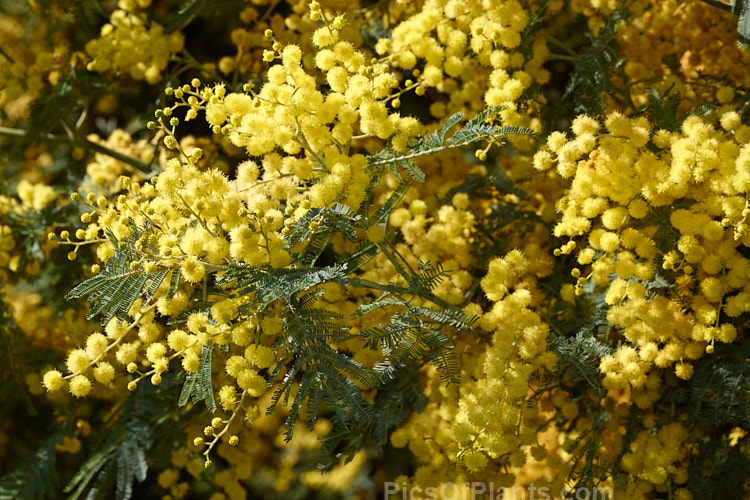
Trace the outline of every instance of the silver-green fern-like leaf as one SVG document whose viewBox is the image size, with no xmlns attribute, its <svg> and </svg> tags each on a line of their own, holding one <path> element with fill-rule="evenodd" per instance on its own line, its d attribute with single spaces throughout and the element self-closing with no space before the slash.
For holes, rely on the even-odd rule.
<svg viewBox="0 0 750 500">
<path fill-rule="evenodd" d="M 186 405 L 191 396 L 195 405 L 201 402 L 205 403 L 209 413 L 214 413 L 217 408 L 215 401 L 212 379 L 213 371 L 212 372 L 213 349 L 212 345 L 202 346 L 199 367 L 197 372 L 188 372 L 179 397 L 178 404 L 181 407 Z"/>
<path fill-rule="evenodd" d="M 397 152 L 390 143 L 385 148 L 375 155 L 371 156 L 369 166 L 373 184 L 377 184 L 386 167 L 397 179 L 401 180 L 401 170 L 413 180 L 420 182 L 425 181 L 425 175 L 413 161 L 419 157 L 432 155 L 455 148 L 460 148 L 481 140 L 497 140 L 507 135 L 534 135 L 533 131 L 524 127 L 512 126 L 497 127 L 488 121 L 506 108 L 499 106 L 488 108 L 470 120 L 450 137 L 447 137 L 449 130 L 459 123 L 464 117 L 463 113 L 458 112 L 451 116 L 435 131 L 422 137 L 416 144 L 411 144 L 405 153 Z"/>
<path fill-rule="evenodd" d="M 129 310 L 138 298 L 143 298 L 145 302 L 150 301 L 165 278 L 171 274 L 171 283 L 170 292 L 173 296 L 179 282 L 179 272 L 171 269 L 161 269 L 151 272 L 147 272 L 139 268 L 131 269 L 131 264 L 139 259 L 139 255 L 134 251 L 132 247 L 144 230 L 135 228 L 123 247 L 116 250 L 114 255 L 105 263 L 105 268 L 97 275 L 81 283 L 75 287 L 66 295 L 66 299 L 86 298 L 91 305 L 89 319 L 101 314 L 101 324 L 105 325 L 114 317 L 126 319 Z"/>
<path fill-rule="evenodd" d="M 750 3 L 746 0 L 734 0 L 734 5 L 735 9 L 740 6 L 739 13 L 740 11 L 737 28 L 738 46 L 746 48 L 750 48 Z"/>
</svg>

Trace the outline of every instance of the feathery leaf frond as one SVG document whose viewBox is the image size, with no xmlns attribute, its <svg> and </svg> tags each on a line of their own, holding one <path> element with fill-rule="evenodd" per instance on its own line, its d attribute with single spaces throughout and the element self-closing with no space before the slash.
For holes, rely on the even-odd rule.
<svg viewBox="0 0 750 500">
<path fill-rule="evenodd" d="M 114 316 L 120 319 L 126 319 L 129 310 L 138 298 L 143 298 L 145 303 L 150 301 L 163 280 L 172 272 L 171 283 L 174 290 L 179 282 L 179 272 L 168 269 L 163 269 L 152 272 L 146 272 L 138 268 L 131 270 L 131 263 L 137 262 L 139 258 L 133 247 L 140 238 L 144 231 L 133 224 L 131 234 L 123 244 L 105 264 L 105 268 L 97 275 L 74 287 L 65 297 L 69 299 L 85 297 L 91 304 L 91 311 L 87 318 L 92 318 L 97 315 L 101 315 L 101 325 L 107 324 Z M 120 245 L 113 236 L 109 235 L 116 247 Z"/>
</svg>

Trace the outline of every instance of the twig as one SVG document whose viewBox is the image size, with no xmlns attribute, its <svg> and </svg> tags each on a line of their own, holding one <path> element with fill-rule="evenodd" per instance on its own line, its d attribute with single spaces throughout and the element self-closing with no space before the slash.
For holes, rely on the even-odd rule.
<svg viewBox="0 0 750 500">
<path fill-rule="evenodd" d="M 37 137 L 48 142 L 63 143 L 67 143 L 74 147 L 79 146 L 109 156 L 132 166 L 143 172 L 150 172 L 150 166 L 140 160 L 116 151 L 82 137 L 74 135 L 70 136 L 54 134 L 41 134 Z M 0 126 L 0 135 L 24 138 L 35 137 L 27 130 Z"/>
<path fill-rule="evenodd" d="M 7 59 L 12 63 L 15 63 L 15 61 L 0 45 L 0 55 L 4 56 Z"/>
</svg>

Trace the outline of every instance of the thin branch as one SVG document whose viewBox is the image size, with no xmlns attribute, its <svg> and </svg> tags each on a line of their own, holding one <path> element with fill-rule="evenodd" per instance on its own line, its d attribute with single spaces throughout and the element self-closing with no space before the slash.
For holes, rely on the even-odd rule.
<svg viewBox="0 0 750 500">
<path fill-rule="evenodd" d="M 15 63 L 15 61 L 2 47 L 1 45 L 0 48 L 0 55 L 4 56 L 7 59 L 12 63 Z"/>
<path fill-rule="evenodd" d="M 362 278 L 356 277 L 347 278 L 352 285 L 375 289 L 386 292 L 394 293 L 394 285 L 385 285 Z M 420 290 L 420 295 L 435 304 L 447 309 L 460 312 L 460 309 L 456 306 L 435 295 L 431 292 L 426 290 Z M 409 290 L 403 289 L 397 291 L 404 292 L 412 292 Z"/>
<path fill-rule="evenodd" d="M 565 52 L 576 61 L 579 55 L 574 51 L 566 44 L 562 42 L 556 38 L 548 34 L 543 36 L 547 42 L 552 44 L 559 48 Z"/>
<path fill-rule="evenodd" d="M 369 163 L 369 167 L 391 164 L 425 156 L 434 155 L 441 152 L 463 147 L 472 143 L 488 139 L 490 135 L 484 135 L 482 136 L 471 137 L 458 142 L 440 146 L 425 150 L 421 150 L 411 153 L 389 158 L 375 160 Z"/>
<path fill-rule="evenodd" d="M 79 146 L 106 155 L 130 165 L 145 173 L 151 172 L 149 165 L 136 158 L 124 154 L 80 136 L 72 136 L 53 134 L 42 134 L 37 137 L 45 141 L 56 143 L 66 143 L 72 146 Z M 0 126 L 0 135 L 23 138 L 32 138 L 34 137 L 28 130 Z"/>
</svg>

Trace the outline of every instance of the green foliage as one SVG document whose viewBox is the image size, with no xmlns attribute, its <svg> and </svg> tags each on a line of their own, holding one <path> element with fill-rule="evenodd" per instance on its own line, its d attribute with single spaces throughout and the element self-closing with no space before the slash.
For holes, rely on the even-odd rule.
<svg viewBox="0 0 750 500">
<path fill-rule="evenodd" d="M 168 374 L 160 386 L 143 385 L 139 387 L 112 412 L 105 417 L 102 425 L 97 427 L 90 439 L 91 445 L 86 445 L 88 452 L 76 473 L 71 477 L 61 477 L 58 473 L 59 464 L 56 455 L 55 445 L 62 443 L 64 435 L 70 433 L 68 419 L 58 421 L 56 428 L 42 444 L 37 451 L 17 468 L 0 479 L 0 499 L 61 499 L 64 492 L 69 500 L 84 499 L 109 499 L 126 500 L 140 497 L 134 484 L 145 480 L 155 446 L 172 446 L 172 441 L 180 431 L 170 424 L 175 415 L 172 405 L 175 377 Z"/>
<path fill-rule="evenodd" d="M 65 9 L 73 14 L 77 20 L 78 35 L 84 40 L 88 40 L 98 37 L 101 25 L 108 19 L 108 13 L 103 4 L 96 0 L 64 0 Z"/>
<path fill-rule="evenodd" d="M 733 0 L 732 5 L 734 14 L 738 9 L 740 13 L 737 28 L 738 42 L 738 46 L 746 48 L 750 47 L 750 2 L 743 0 Z"/>
<path fill-rule="evenodd" d="M 393 314 L 389 323 L 377 325 L 364 331 L 361 336 L 369 348 L 381 350 L 385 359 L 374 368 L 380 384 L 386 384 L 395 379 L 397 372 L 418 367 L 426 360 L 435 365 L 444 382 L 459 382 L 459 363 L 448 337 L 443 333 L 443 328 L 447 326 L 458 332 L 470 329 L 477 318 L 466 314 L 454 307 L 434 308 L 414 305 L 406 297 L 412 295 L 426 295 L 446 276 L 441 266 L 434 267 L 424 264 L 418 273 L 412 276 L 406 275 L 408 286 L 404 287 L 393 285 L 386 287 L 380 297 L 370 303 L 361 305 L 356 314 L 363 316 L 383 307 L 398 306 L 399 311 Z"/>
<path fill-rule="evenodd" d="M 20 332 L 13 319 L 11 311 L 0 289 L 0 412 L 4 415 L 22 416 L 30 426 L 47 421 L 39 401 L 30 394 L 28 386 L 24 382 L 24 376 L 34 370 L 39 371 L 42 367 L 58 360 L 59 353 L 33 345 L 31 340 Z M 3 473 L 0 479 L 0 500 L 21 499 L 55 499 L 59 490 L 59 477 L 53 445 L 62 441 L 63 431 L 54 431 L 40 437 L 40 442 L 19 443 L 11 441 L 4 450 Z"/>
<path fill-rule="evenodd" d="M 185 406 L 192 395 L 193 402 L 197 404 L 203 401 L 211 414 L 215 412 L 217 408 L 215 402 L 212 378 L 213 345 L 202 346 L 199 368 L 197 372 L 186 372 L 185 381 L 177 403 L 181 407 Z"/>
<path fill-rule="evenodd" d="M 662 97 L 655 89 L 648 87 L 647 92 L 649 103 L 640 112 L 645 111 L 650 121 L 652 121 L 657 128 L 661 128 L 672 131 L 681 131 L 683 122 L 690 116 L 705 116 L 716 109 L 716 105 L 704 104 L 678 115 L 678 108 L 681 102 L 681 96 L 677 93 L 672 93 L 672 88 L 671 86 Z"/>
<path fill-rule="evenodd" d="M 15 248 L 20 254 L 18 265 L 19 272 L 10 275 L 10 281 L 15 282 L 24 278 L 31 283 L 40 283 L 40 293 L 45 296 L 46 302 L 50 304 L 62 303 L 61 298 L 58 293 L 51 293 L 50 287 L 54 287 L 62 283 L 66 285 L 80 276 L 80 266 L 72 265 L 65 267 L 54 265 L 54 261 L 65 259 L 66 250 L 62 248 L 53 249 L 49 258 L 43 249 L 43 242 L 47 239 L 49 221 L 59 219 L 70 219 L 77 215 L 75 208 L 71 205 L 60 207 L 50 204 L 40 210 L 28 210 L 22 213 L 11 211 L 0 217 L 0 224 L 7 225 L 12 229 L 14 238 L 16 242 Z M 24 276 L 27 265 L 36 261 L 41 263 L 41 270 L 39 274 L 32 276 Z"/>
<path fill-rule="evenodd" d="M 232 296 L 250 296 L 247 306 L 255 306 L 259 312 L 279 299 L 283 299 L 283 341 L 277 347 L 281 353 L 281 358 L 270 377 L 270 383 L 278 378 L 285 367 L 287 371 L 274 394 L 270 411 L 281 401 L 286 405 L 289 401 L 292 387 L 296 377 L 300 376 L 298 392 L 291 403 L 284 429 L 287 440 L 291 439 L 296 420 L 305 401 L 307 405 L 306 413 L 310 426 L 314 423 L 320 401 L 330 411 L 332 420 L 344 428 L 348 427 L 353 418 L 369 418 L 371 411 L 358 386 L 368 389 L 374 385 L 374 379 L 364 366 L 356 362 L 344 353 L 336 350 L 330 345 L 344 341 L 348 336 L 348 327 L 340 323 L 340 314 L 313 306 L 318 296 L 313 292 L 301 293 L 322 283 L 333 282 L 348 284 L 344 266 L 336 264 L 327 268 L 263 269 L 241 265 L 232 266 L 220 283 L 224 286 L 232 284 Z"/>
<path fill-rule="evenodd" d="M 744 438 L 741 443 L 732 445 L 727 435 L 719 436 L 712 434 L 703 436 L 700 440 L 700 453 L 692 459 L 688 471 L 688 480 L 687 485 L 696 498 L 717 498 L 739 500 L 746 498 L 743 493 L 746 487 L 747 473 L 750 469 L 750 456 L 747 451 L 748 439 Z"/>
<path fill-rule="evenodd" d="M 675 287 L 675 284 L 667 279 L 666 277 L 655 271 L 653 278 L 645 282 L 646 290 L 646 297 L 650 300 L 654 299 L 659 292 L 663 291 L 665 292 L 671 290 Z"/>
<path fill-rule="evenodd" d="M 586 114 L 598 116 L 603 113 L 604 95 L 612 90 L 611 73 L 622 61 L 619 56 L 620 47 L 614 36 L 617 23 L 629 17 L 628 9 L 620 8 L 609 17 L 605 26 L 600 29 L 597 38 L 587 34 L 591 44 L 582 50 L 576 62 L 562 98 L 565 110 L 564 116 L 574 116 L 580 114 Z"/>
<path fill-rule="evenodd" d="M 40 370 L 51 362 L 56 361 L 59 354 L 53 351 L 35 346 L 27 337 L 0 325 L 0 410 L 7 413 L 22 411 L 33 417 L 39 415 L 39 410 L 23 379 L 24 373 L 20 372 L 21 366 L 26 370 Z"/>
<path fill-rule="evenodd" d="M 543 0 L 538 3 L 538 8 L 529 18 L 527 26 L 524 29 L 522 33 L 522 41 L 519 50 L 527 59 L 531 59 L 533 55 L 532 51 L 534 41 L 536 40 L 547 10 L 551 0 Z"/>
<path fill-rule="evenodd" d="M 604 294 L 590 283 L 584 285 L 584 294 L 577 300 L 575 305 L 564 302 L 558 302 L 559 320 L 552 323 L 554 330 L 548 341 L 549 349 L 557 354 L 558 362 L 551 375 L 556 380 L 567 373 L 575 383 L 583 382 L 592 389 L 596 397 L 602 397 L 607 393 L 601 384 L 599 369 L 601 358 L 614 352 L 610 337 L 612 327 L 605 317 L 609 308 L 604 299 Z"/>
<path fill-rule="evenodd" d="M 298 383 L 298 392 L 289 406 L 290 410 L 284 427 L 286 438 L 291 440 L 296 420 L 306 402 L 306 418 L 309 426 L 314 425 L 321 402 L 336 425 L 336 431 L 326 439 L 326 446 L 351 457 L 364 445 L 381 449 L 387 441 L 388 433 L 406 418 L 409 411 L 422 411 L 424 400 L 419 383 L 409 379 L 424 362 L 432 362 L 443 374 L 444 381 L 458 382 L 459 369 L 458 360 L 447 336 L 441 332 L 442 328 L 467 329 L 476 319 L 455 310 L 446 311 L 441 308 L 414 307 L 405 299 L 390 301 L 386 297 L 408 293 L 409 289 L 389 285 L 381 298 L 370 307 L 362 307 L 363 315 L 379 307 L 404 306 L 407 311 L 394 314 L 390 323 L 366 331 L 361 336 L 370 348 L 381 350 L 386 359 L 371 371 L 349 357 L 343 350 L 330 347 L 344 344 L 351 337 L 339 314 L 315 307 L 315 293 L 310 293 L 285 299 L 284 336 L 278 348 L 282 355 L 268 381 L 276 381 L 286 367 L 286 372 L 274 394 L 269 413 L 279 402 L 288 405 L 294 381 Z M 426 269 L 412 280 L 421 287 L 432 288 L 443 272 Z M 374 400 L 365 398 L 363 393 L 377 387 L 378 391 Z"/>
<path fill-rule="evenodd" d="M 496 139 L 504 137 L 508 135 L 525 135 L 532 136 L 535 134 L 533 130 L 523 127 L 517 126 L 499 126 L 488 123 L 498 114 L 505 109 L 503 106 L 495 106 L 486 108 L 469 121 L 446 141 L 453 147 L 462 147 L 478 141 Z M 428 144 L 432 141 L 433 135 L 429 135 L 425 137 Z"/>
<path fill-rule="evenodd" d="M 613 416 L 603 408 L 603 400 L 608 393 L 601 384 L 599 369 L 601 358 L 615 352 L 610 338 L 611 326 L 606 319 L 606 312 L 609 307 L 604 301 L 604 293 L 588 282 L 584 287 L 584 293 L 577 301 L 575 306 L 565 303 L 557 308 L 563 315 L 560 322 L 552 322 L 554 330 L 548 341 L 548 348 L 558 356 L 558 361 L 548 380 L 560 382 L 567 373 L 571 380 L 565 387 L 577 401 L 580 411 L 593 418 L 592 425 L 579 433 L 568 449 L 571 459 L 573 473 L 570 478 L 570 491 L 565 498 L 575 498 L 578 491 L 589 491 L 613 476 L 614 464 L 603 463 L 599 454 L 601 447 L 601 432 Z M 568 420 L 558 413 L 556 419 L 560 427 L 572 430 L 576 419 Z M 545 387 L 541 390 L 560 390 L 553 381 L 550 387 Z"/>
<path fill-rule="evenodd" d="M 110 232 L 108 236 L 117 249 L 112 257 L 106 262 L 104 270 L 99 274 L 74 287 L 65 297 L 69 299 L 85 297 L 92 305 L 88 318 L 92 318 L 97 315 L 101 315 L 101 324 L 105 326 L 114 316 L 124 321 L 128 318 L 127 313 L 138 298 L 144 297 L 146 303 L 150 300 L 162 282 L 172 271 L 168 269 L 164 269 L 152 272 L 131 269 L 131 264 L 139 261 L 139 254 L 134 247 L 147 228 L 137 228 L 131 220 L 131 235 L 121 242 Z M 170 283 L 175 284 L 173 276 Z"/>
<path fill-rule="evenodd" d="M 286 438 L 291 439 L 296 421 L 304 407 L 308 425 L 313 426 L 320 409 L 325 409 L 337 427 L 337 446 L 341 446 L 344 434 L 354 436 L 353 429 L 367 428 L 374 445 L 382 447 L 386 440 L 389 423 L 398 422 L 404 417 L 402 413 L 384 409 L 390 416 L 380 424 L 375 421 L 379 417 L 372 400 L 365 398 L 364 393 L 374 388 L 387 391 L 405 375 L 414 371 L 425 362 L 433 363 L 443 375 L 444 382 L 458 382 L 459 362 L 444 330 L 448 328 L 458 331 L 468 329 L 475 320 L 455 308 L 414 306 L 407 297 L 432 295 L 430 291 L 446 276 L 442 268 L 423 264 L 415 274 L 405 274 L 406 285 L 381 285 L 356 277 L 347 276 L 346 265 L 336 264 L 324 268 L 264 269 L 242 265 L 232 265 L 219 284 L 229 290 L 232 296 L 243 296 L 249 299 L 247 306 L 262 310 L 282 299 L 283 334 L 276 348 L 280 358 L 269 378 L 269 385 L 282 377 L 273 397 L 269 413 L 279 402 L 290 407 L 284 427 Z M 328 281 L 347 286 L 373 287 L 382 290 L 382 295 L 369 304 L 360 307 L 358 314 L 364 315 L 383 307 L 395 307 L 401 310 L 392 315 L 391 322 L 367 330 L 360 336 L 370 348 L 380 350 L 385 360 L 371 370 L 351 358 L 343 349 L 346 341 L 352 337 L 340 314 L 315 306 L 319 295 L 313 288 Z M 351 453 L 357 452 L 361 438 L 349 442 L 345 447 Z M 412 394 L 410 402 L 402 401 L 400 408 L 409 407 L 420 398 Z M 295 383 L 299 386 L 296 395 L 291 397 Z M 188 397 L 183 389 L 183 401 Z"/>
<path fill-rule="evenodd" d="M 437 130 L 420 138 L 416 144 L 410 144 L 408 153 L 404 154 L 397 152 L 390 143 L 378 153 L 370 157 L 370 164 L 372 184 L 377 185 L 386 167 L 397 179 L 401 180 L 401 170 L 406 173 L 408 177 L 419 182 L 424 182 L 425 174 L 412 160 L 422 156 L 433 155 L 446 150 L 463 147 L 478 141 L 493 141 L 498 140 L 507 135 L 534 135 L 533 131 L 524 127 L 512 126 L 504 126 L 498 127 L 487 122 L 503 110 L 503 106 L 494 106 L 486 109 L 467 122 L 452 135 L 447 137 L 448 132 L 464 118 L 463 112 L 457 112 L 445 120 Z"/>
<path fill-rule="evenodd" d="M 355 248 L 351 254 L 341 252 L 336 257 L 339 264 L 345 265 L 350 272 L 356 271 L 377 255 L 380 251 L 377 245 L 367 240 L 362 240 Z M 387 238 L 391 238 L 395 235 L 395 231 L 391 231 Z"/>
<path fill-rule="evenodd" d="M 460 376 L 458 359 L 452 346 L 448 345 L 448 337 L 441 332 L 439 327 L 452 321 L 469 326 L 460 319 L 442 315 L 434 310 L 410 306 L 404 313 L 395 313 L 389 323 L 370 328 L 363 332 L 363 338 L 370 348 L 380 348 L 387 358 L 375 367 L 380 383 L 393 380 L 398 372 L 405 368 L 419 366 L 423 360 L 428 360 L 436 366 L 441 374 L 441 381 L 457 383 Z M 425 313 L 436 313 L 433 320 Z"/>
<path fill-rule="evenodd" d="M 486 167 L 486 174 L 467 174 L 463 183 L 450 190 L 443 198 L 443 203 L 450 203 L 454 195 L 458 193 L 465 193 L 472 199 L 481 199 L 490 200 L 489 206 L 490 212 L 476 221 L 476 226 L 477 233 L 483 244 L 477 247 L 477 253 L 483 260 L 507 251 L 505 239 L 498 239 L 498 234 L 510 224 L 516 224 L 515 231 L 524 232 L 532 230 L 536 224 L 541 223 L 541 219 L 534 211 L 519 209 L 519 204 L 526 198 L 526 194 L 501 168 L 494 164 L 490 164 Z M 506 194 L 515 195 L 516 199 L 504 196 Z"/>
<path fill-rule="evenodd" d="M 275 390 L 269 412 L 283 399 L 283 405 L 288 404 L 295 377 L 300 376 L 299 389 L 290 406 L 284 428 L 286 440 L 291 440 L 297 417 L 304 403 L 307 403 L 306 416 L 311 427 L 315 422 L 319 403 L 322 401 L 331 414 L 332 421 L 346 430 L 354 419 L 366 419 L 372 417 L 372 410 L 365 400 L 359 387 L 367 390 L 373 387 L 374 379 L 364 365 L 353 360 L 346 354 L 331 347 L 331 343 L 337 343 L 345 340 L 349 328 L 336 322 L 342 317 L 336 313 L 313 307 L 314 300 L 303 297 L 290 297 L 285 300 L 285 309 L 289 314 L 285 315 L 283 325 L 285 337 L 281 349 L 282 355 L 269 381 L 277 380 L 283 367 L 290 363 L 279 387 Z"/>
<path fill-rule="evenodd" d="M 379 208 L 370 221 L 370 225 L 379 224 L 386 222 L 388 217 L 393 210 L 405 197 L 412 183 L 402 180 L 383 205 Z"/>
<path fill-rule="evenodd" d="M 570 478 L 569 489 L 563 498 L 570 499 L 578 498 L 585 492 L 591 492 L 593 488 L 598 487 L 612 477 L 612 464 L 602 463 L 597 456 L 602 444 L 600 435 L 613 416 L 608 411 L 594 406 L 590 411 L 593 415 L 593 421 L 590 427 L 582 431 L 575 440 L 570 448 L 572 468 L 573 472 Z M 572 430 L 573 421 L 567 427 Z"/>
<path fill-rule="evenodd" d="M 375 53 L 375 47 L 378 41 L 383 38 L 392 39 L 392 37 L 389 29 L 384 26 L 382 19 L 376 18 L 372 18 L 369 23 L 366 30 L 360 30 L 360 34 L 363 39 L 363 47 L 367 48 L 371 52 Z"/>
<path fill-rule="evenodd" d="M 672 93 L 671 88 L 666 91 L 663 97 L 658 91 L 649 87 L 647 93 L 649 100 L 648 118 L 656 127 L 672 131 L 681 131 L 682 120 L 677 118 L 677 111 L 682 97 L 677 93 Z"/>
<path fill-rule="evenodd" d="M 134 483 L 145 481 L 149 466 L 149 457 L 153 456 L 151 451 L 157 439 L 175 431 L 170 422 L 175 416 L 172 400 L 176 377 L 170 375 L 165 377 L 161 385 L 142 384 L 111 414 L 107 416 L 92 437 L 94 444 L 85 462 L 66 486 L 63 491 L 69 495 L 69 500 L 84 498 L 88 500 L 111 498 L 119 500 L 127 500 L 134 497 Z"/>
<path fill-rule="evenodd" d="M 191 23 L 200 13 L 205 4 L 205 0 L 188 0 L 181 5 L 179 9 L 168 16 L 163 23 L 164 29 L 167 34 L 181 29 Z"/>
<path fill-rule="evenodd" d="M 392 431 L 404 422 L 412 412 L 421 413 L 425 408 L 428 401 L 423 391 L 422 385 L 416 372 L 408 370 L 404 370 L 390 383 L 380 387 L 374 399 L 367 402 L 373 411 L 364 419 L 359 419 L 355 417 L 348 428 L 338 428 L 323 438 L 323 449 L 329 461 L 321 464 L 324 468 L 329 468 L 337 463 L 332 457 L 346 456 L 349 460 L 361 449 L 365 449 L 380 453 L 384 448 Z"/>
<path fill-rule="evenodd" d="M 674 399 L 687 407 L 687 411 L 695 418 L 699 427 L 706 430 L 737 427 L 750 428 L 750 366 L 747 361 L 750 356 L 750 339 L 745 336 L 737 342 L 728 345 L 722 344 L 716 345 L 714 355 L 701 360 L 696 366 L 694 374 L 687 385 L 682 385 L 673 394 Z"/>
<path fill-rule="evenodd" d="M 41 371 L 43 367 L 59 361 L 60 353 L 34 344 L 33 340 L 23 334 L 18 325 L 14 322 L 10 306 L 4 301 L 4 295 L 0 288 L 0 413 L 5 415 L 14 414 L 25 414 L 31 417 L 37 417 L 43 412 L 39 406 L 39 401 L 30 394 L 29 387 L 24 381 L 24 377 L 27 373 Z"/>
<path fill-rule="evenodd" d="M 305 245 L 305 249 L 299 253 L 298 259 L 304 266 L 314 266 L 315 263 L 332 241 L 335 234 L 341 234 L 350 241 L 354 240 L 356 236 L 355 228 L 360 224 L 360 216 L 354 214 L 350 207 L 336 203 L 332 207 L 314 208 L 310 209 L 292 226 L 292 230 L 286 241 L 288 247 L 292 248 L 296 245 Z M 316 229 L 311 229 L 313 222 L 317 225 Z"/>
<path fill-rule="evenodd" d="M 71 128 L 83 110 L 82 95 L 90 99 L 94 99 L 101 95 L 106 87 L 112 84 L 111 80 L 100 75 L 83 69 L 71 68 L 70 72 L 65 75 L 49 92 L 41 97 L 35 102 L 30 119 L 28 140 L 37 140 L 47 134 L 56 130 L 71 132 Z"/>
<path fill-rule="evenodd" d="M 449 203 L 453 196 L 458 193 L 466 193 L 472 198 L 494 199 L 498 193 L 514 194 L 522 199 L 525 195 L 524 191 L 518 187 L 508 175 L 496 165 L 488 165 L 486 168 L 487 172 L 485 175 L 473 174 L 468 174 L 464 182 L 460 185 L 450 190 L 444 198 L 444 203 Z"/>
<path fill-rule="evenodd" d="M 554 377 L 559 377 L 566 373 L 570 373 L 574 382 L 584 382 L 594 389 L 596 394 L 603 396 L 606 392 L 600 384 L 599 365 L 602 357 L 613 353 L 614 349 L 608 344 L 602 342 L 596 338 L 591 330 L 584 330 L 571 337 L 554 337 L 549 344 L 549 348 L 558 355 L 558 362 L 553 374 Z"/>
<path fill-rule="evenodd" d="M 345 266 L 336 264 L 328 267 L 293 268 L 287 269 L 266 269 L 243 264 L 230 264 L 224 276 L 216 281 L 220 286 L 230 287 L 231 295 L 236 297 L 251 295 L 250 301 L 241 307 L 245 309 L 254 305 L 259 313 L 279 298 L 291 299 L 293 295 L 324 283 L 336 282 L 346 286 L 348 284 Z"/>
<path fill-rule="evenodd" d="M 730 437 L 732 430 L 737 428 L 746 429 L 750 428 L 750 367 L 747 361 L 750 356 L 750 338 L 744 336 L 733 344 L 717 344 L 713 354 L 698 361 L 695 366 L 695 372 L 687 383 L 677 383 L 676 377 L 668 378 L 662 405 L 671 405 L 674 413 L 689 416 L 688 426 L 694 426 L 699 432 L 694 437 L 697 453 L 692 457 L 688 470 L 688 486 L 696 497 L 741 498 L 747 474 L 738 472 L 750 470 L 750 456 L 748 449 L 750 438 L 747 434 Z"/>
<path fill-rule="evenodd" d="M 14 472 L 0 478 L 0 500 L 10 500 L 14 499 L 33 500 L 53 499 L 57 498 L 59 478 L 55 465 L 56 459 L 54 449 L 55 444 L 62 441 L 62 433 L 56 432 L 49 437 L 33 456 L 21 465 Z"/>
</svg>

